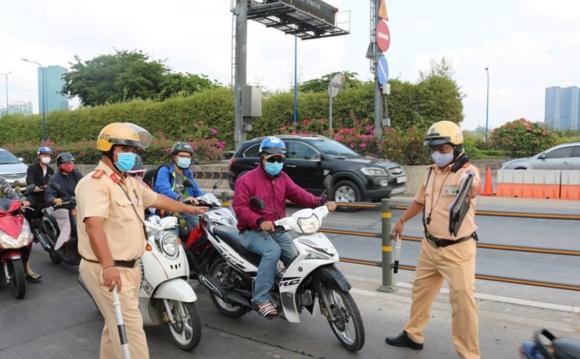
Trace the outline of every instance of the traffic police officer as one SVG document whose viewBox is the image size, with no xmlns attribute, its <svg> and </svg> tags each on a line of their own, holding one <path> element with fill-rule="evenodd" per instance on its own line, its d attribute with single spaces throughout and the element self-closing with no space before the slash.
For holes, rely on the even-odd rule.
<svg viewBox="0 0 580 359">
<path fill-rule="evenodd" d="M 136 179 L 125 175 L 134 165 L 137 150 L 147 147 L 152 142 L 152 137 L 145 129 L 130 123 L 111 123 L 102 129 L 96 143 L 96 149 L 102 152 L 103 156 L 97 168 L 79 182 L 75 190 L 78 213 L 78 240 L 79 252 L 82 258 L 79 269 L 81 279 L 95 302 L 104 318 L 105 323 L 101 338 L 100 355 L 102 359 L 123 358 L 112 301 L 112 289 L 116 285 L 119 292 L 130 350 L 133 358 L 146 359 L 149 355 L 142 319 L 138 305 L 138 297 L 141 281 L 141 274 L 139 262 L 146 245 L 144 227 L 144 208 L 153 207 L 173 212 L 203 213 L 207 208 L 190 206 L 157 194 L 146 187 L 139 184 Z"/>
<path fill-rule="evenodd" d="M 412 203 L 399 219 L 393 230 L 393 235 L 402 235 L 405 222 L 422 212 L 425 237 L 421 244 L 421 250 L 417 265 L 412 295 L 413 301 L 409 320 L 399 336 L 386 338 L 386 344 L 418 350 L 423 349 L 423 332 L 429 319 L 432 302 L 439 292 L 444 280 L 449 283 L 452 312 L 452 340 L 459 357 L 465 359 L 480 359 L 478 314 L 474 294 L 476 245 L 475 200 L 480 182 L 479 173 L 476 167 L 468 163 L 468 159 L 463 150 L 463 136 L 461 130 L 455 123 L 448 121 L 441 121 L 434 124 L 427 133 L 424 144 L 430 148 L 434 164 L 429 169 L 427 177 Z M 449 208 L 462 184 L 471 173 L 474 177 L 470 191 L 471 205 L 455 237 L 449 233 Z"/>
</svg>

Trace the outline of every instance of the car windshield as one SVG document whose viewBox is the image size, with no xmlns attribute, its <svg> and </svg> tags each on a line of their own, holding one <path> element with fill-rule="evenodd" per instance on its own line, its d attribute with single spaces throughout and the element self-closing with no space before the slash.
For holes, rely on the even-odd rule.
<svg viewBox="0 0 580 359">
<path fill-rule="evenodd" d="M 19 160 L 11 153 L 5 150 L 0 150 L 0 164 L 15 164 L 19 163 Z"/>
<path fill-rule="evenodd" d="M 337 158 L 357 158 L 361 156 L 346 146 L 334 140 L 326 139 L 314 139 L 311 143 L 319 150 L 324 154 L 333 156 Z"/>
</svg>

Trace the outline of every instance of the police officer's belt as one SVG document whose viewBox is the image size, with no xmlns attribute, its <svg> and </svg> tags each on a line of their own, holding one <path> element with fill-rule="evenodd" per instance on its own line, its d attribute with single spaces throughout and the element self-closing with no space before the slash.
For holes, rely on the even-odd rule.
<svg viewBox="0 0 580 359">
<path fill-rule="evenodd" d="M 134 259 L 132 260 L 125 261 L 123 260 L 115 260 L 113 261 L 115 266 L 120 267 L 129 268 L 133 268 L 138 263 L 139 259 Z M 100 264 L 100 262 L 84 258 L 83 256 L 82 259 L 88 262 Z"/>
<path fill-rule="evenodd" d="M 425 234 L 426 239 L 430 242 L 435 246 L 439 248 L 440 247 L 445 247 L 463 242 L 472 239 L 478 240 L 478 237 L 476 232 L 474 232 L 470 235 L 463 237 L 459 238 L 456 240 L 451 240 L 438 238 L 433 236 L 427 232 Z"/>
</svg>

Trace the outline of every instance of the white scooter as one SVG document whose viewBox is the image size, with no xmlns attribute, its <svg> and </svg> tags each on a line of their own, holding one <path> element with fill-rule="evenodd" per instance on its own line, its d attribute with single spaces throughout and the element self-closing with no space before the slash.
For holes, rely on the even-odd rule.
<svg viewBox="0 0 580 359">
<path fill-rule="evenodd" d="M 184 250 L 177 235 L 178 227 L 178 221 L 176 217 L 170 216 L 162 218 L 158 216 L 150 216 L 145 222 L 148 238 L 145 254 L 142 257 L 142 282 L 139 297 L 139 304 L 145 326 L 155 326 L 167 323 L 173 340 L 178 347 L 183 350 L 191 351 L 199 344 L 201 337 L 201 323 L 195 304 L 197 297 L 193 289 L 187 281 L 189 277 L 189 266 Z"/>
<path fill-rule="evenodd" d="M 328 238 L 323 234 L 318 232 L 324 218 L 330 213 L 325 205 L 314 209 L 304 209 L 275 222 L 278 231 L 295 231 L 298 235 L 293 241 L 299 254 L 281 276 L 276 281 L 271 293 L 273 302 L 286 320 L 292 323 L 300 323 L 300 313 L 305 309 L 312 313 L 317 298 L 321 312 L 326 318 L 333 332 L 345 349 L 354 353 L 363 347 L 365 339 L 364 325 L 357 306 L 349 292 L 351 287 L 342 273 L 333 265 L 339 261 L 339 254 Z M 205 238 L 200 241 L 197 247 L 201 249 L 195 253 L 190 252 L 189 258 L 198 279 L 210 292 L 211 299 L 221 313 L 230 317 L 239 317 L 256 308 L 251 302 L 253 285 L 260 260 L 260 256 L 250 252 L 243 247 L 232 216 L 220 204 L 214 196 L 205 195 L 197 199 L 199 203 L 210 208 L 202 217 L 201 222 Z M 258 198 L 251 198 L 250 205 L 256 212 L 265 211 L 263 202 Z"/>
<path fill-rule="evenodd" d="M 139 295 L 139 306 L 145 326 L 155 326 L 167 324 L 174 343 L 182 350 L 191 351 L 199 344 L 201 337 L 201 323 L 195 304 L 197 297 L 193 289 L 187 281 L 189 277 L 189 268 L 186 256 L 177 234 L 178 222 L 176 217 L 169 216 L 162 218 L 158 216 L 150 216 L 145 222 L 147 233 L 147 239 L 146 250 L 141 260 L 142 281 Z M 80 284 L 86 289 L 79 277 Z"/>
</svg>

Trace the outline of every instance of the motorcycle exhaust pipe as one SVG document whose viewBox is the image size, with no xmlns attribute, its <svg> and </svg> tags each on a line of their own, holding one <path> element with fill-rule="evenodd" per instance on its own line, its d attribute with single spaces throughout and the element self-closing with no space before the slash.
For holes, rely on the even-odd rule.
<svg viewBox="0 0 580 359">
<path fill-rule="evenodd" d="M 206 276 L 202 274 L 198 274 L 198 278 L 199 282 L 211 292 L 216 295 L 221 299 L 224 299 L 224 293 L 222 292 L 221 285 L 209 277 L 206 277 Z"/>
<path fill-rule="evenodd" d="M 51 252 L 52 250 L 52 248 L 50 244 L 47 239 L 41 231 L 37 230 L 35 230 L 36 234 L 35 232 L 36 237 L 43 248 L 45 250 Z"/>
</svg>

